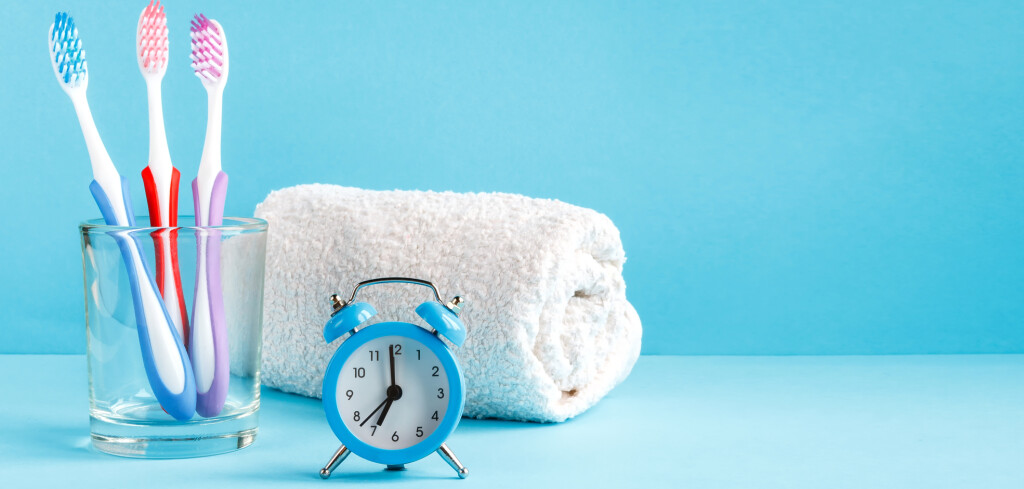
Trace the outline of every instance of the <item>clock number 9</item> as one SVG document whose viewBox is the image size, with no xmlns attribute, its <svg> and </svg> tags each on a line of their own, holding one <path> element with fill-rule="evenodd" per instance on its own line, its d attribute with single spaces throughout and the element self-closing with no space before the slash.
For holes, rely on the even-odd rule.
<svg viewBox="0 0 1024 489">
<path fill-rule="evenodd" d="M 347 389 L 346 394 L 348 400 L 351 400 L 354 394 L 352 390 L 348 390 Z"/>
</svg>

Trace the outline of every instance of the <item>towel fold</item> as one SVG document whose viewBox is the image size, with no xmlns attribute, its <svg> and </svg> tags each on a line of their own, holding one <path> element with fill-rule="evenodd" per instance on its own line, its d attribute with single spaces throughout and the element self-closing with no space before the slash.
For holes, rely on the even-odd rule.
<svg viewBox="0 0 1024 489">
<path fill-rule="evenodd" d="M 332 310 L 327 297 L 336 292 L 346 298 L 358 281 L 385 276 L 409 276 L 433 281 L 445 300 L 460 294 L 467 301 L 461 315 L 469 332 L 464 346 L 453 349 L 464 369 L 467 391 L 466 416 L 536 421 L 563 421 L 590 408 L 628 375 L 640 352 L 641 323 L 626 297 L 622 269 L 625 258 L 617 228 L 601 213 L 560 202 L 499 193 L 477 194 L 410 191 L 378 191 L 314 184 L 274 191 L 256 209 L 255 215 L 269 222 L 265 292 L 262 377 L 263 385 L 319 398 L 324 371 L 339 342 L 327 345 L 320 334 Z M 372 303 L 380 313 L 369 322 L 404 321 L 423 324 L 413 311 L 418 304 L 433 297 L 424 288 L 406 285 L 371 287 L 360 292 L 360 300 Z"/>
</svg>

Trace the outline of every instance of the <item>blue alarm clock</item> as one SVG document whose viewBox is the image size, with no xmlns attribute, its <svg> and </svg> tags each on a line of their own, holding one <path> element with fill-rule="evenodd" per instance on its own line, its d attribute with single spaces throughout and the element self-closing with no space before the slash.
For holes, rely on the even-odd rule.
<svg viewBox="0 0 1024 489">
<path fill-rule="evenodd" d="M 442 340 L 442 336 L 456 346 L 462 346 L 466 336 L 465 326 L 458 317 L 462 302 L 459 296 L 444 304 L 434 285 L 426 280 L 390 276 L 358 283 L 347 302 L 336 295 L 331 296 L 334 310 L 324 329 L 324 338 L 329 343 L 349 333 L 333 356 L 326 370 L 322 388 L 323 405 L 330 427 L 342 444 L 319 474 L 326 480 L 351 452 L 369 461 L 385 464 L 389 470 L 403 470 L 404 465 L 436 452 L 464 479 L 469 473 L 444 442 L 455 429 L 462 415 L 465 399 L 463 373 L 453 353 Z M 435 299 L 421 304 L 414 310 L 430 328 L 404 322 L 386 322 L 360 327 L 378 312 L 369 303 L 355 301 L 357 293 L 367 286 L 387 283 L 413 284 L 431 288 Z"/>
</svg>

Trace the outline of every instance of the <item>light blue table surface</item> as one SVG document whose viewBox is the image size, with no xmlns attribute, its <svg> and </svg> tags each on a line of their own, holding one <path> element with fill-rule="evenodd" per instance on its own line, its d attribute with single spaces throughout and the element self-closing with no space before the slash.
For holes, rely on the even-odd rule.
<svg viewBox="0 0 1024 489">
<path fill-rule="evenodd" d="M 351 456 L 328 482 L 320 480 L 316 473 L 338 445 L 326 422 L 319 401 L 263 388 L 260 432 L 254 445 L 236 453 L 200 459 L 149 461 L 118 458 L 92 450 L 88 437 L 85 358 L 81 356 L 0 355 L 0 487 L 282 487 L 287 486 L 346 487 L 388 484 L 422 487 L 693 487 L 860 487 L 919 487 L 1024 488 L 1024 356 L 716 357 L 642 357 L 630 377 L 592 410 L 563 424 L 549 425 L 465 419 L 448 442 L 471 471 L 468 479 L 460 481 L 439 457 L 430 456 L 401 473 L 382 472 L 378 466 Z"/>
</svg>

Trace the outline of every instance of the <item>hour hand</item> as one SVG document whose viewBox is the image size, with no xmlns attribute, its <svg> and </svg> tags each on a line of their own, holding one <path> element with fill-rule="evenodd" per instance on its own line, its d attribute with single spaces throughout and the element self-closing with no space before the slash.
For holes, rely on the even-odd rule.
<svg viewBox="0 0 1024 489">
<path fill-rule="evenodd" d="M 393 402 L 393 399 L 389 398 L 386 403 L 383 410 L 376 423 L 377 427 L 382 426 L 382 424 Z"/>
<path fill-rule="evenodd" d="M 376 412 L 386 405 L 390 406 L 390 401 L 391 401 L 390 397 L 387 398 L 379 405 L 368 415 L 364 419 L 359 426 L 361 427 L 365 425 L 367 421 L 371 419 Z M 377 425 L 380 425 L 379 419 Z M 386 413 L 386 408 L 385 411 Z"/>
</svg>

